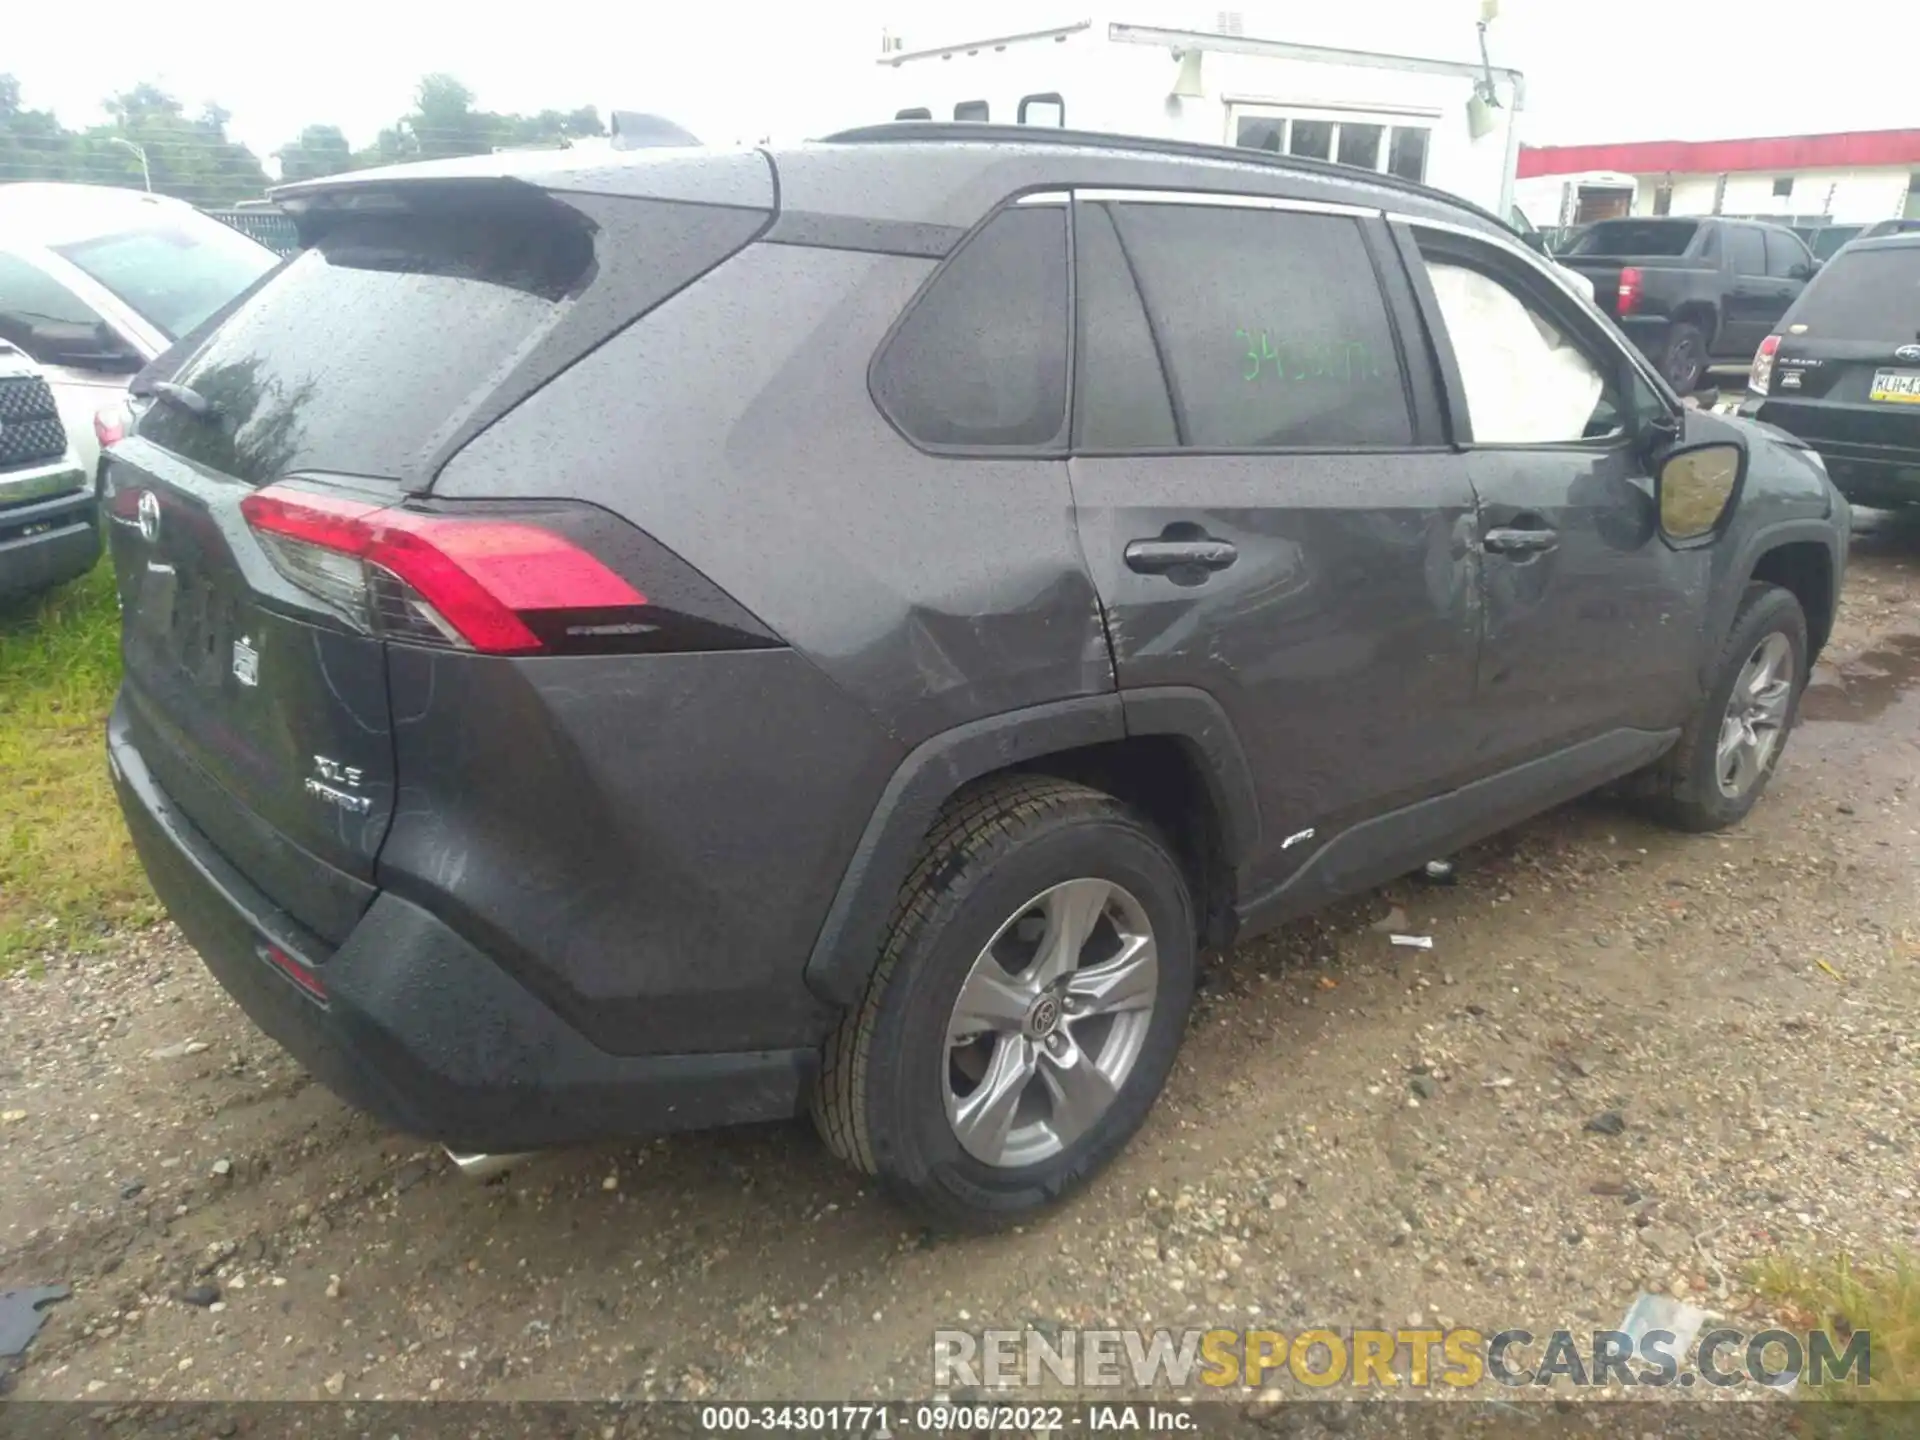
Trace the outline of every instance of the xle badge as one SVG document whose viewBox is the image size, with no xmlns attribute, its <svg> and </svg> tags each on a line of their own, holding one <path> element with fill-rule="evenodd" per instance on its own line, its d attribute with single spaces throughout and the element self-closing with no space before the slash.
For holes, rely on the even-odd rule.
<svg viewBox="0 0 1920 1440">
<path fill-rule="evenodd" d="M 360 768 L 346 765 L 324 756 L 313 756 L 316 773 L 304 782 L 306 793 L 351 814 L 364 815 L 371 810 L 372 798 L 356 793 L 364 775 Z"/>
<path fill-rule="evenodd" d="M 234 641 L 232 652 L 232 670 L 237 682 L 248 687 L 258 686 L 259 666 L 259 654 L 251 644 L 250 637 L 242 637 Z"/>
</svg>

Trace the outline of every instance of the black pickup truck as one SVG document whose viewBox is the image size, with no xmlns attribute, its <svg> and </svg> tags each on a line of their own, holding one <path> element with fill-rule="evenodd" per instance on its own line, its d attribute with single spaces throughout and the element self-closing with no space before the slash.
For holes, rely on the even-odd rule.
<svg viewBox="0 0 1920 1440">
<path fill-rule="evenodd" d="M 1818 266 L 1803 240 L 1786 226 L 1714 217 L 1649 217 L 1604 220 L 1589 225 L 1557 260 L 1592 280 L 1595 299 L 1684 396 L 1702 387 L 1709 364 L 1749 364 L 1759 344 L 1798 297 Z"/>
</svg>

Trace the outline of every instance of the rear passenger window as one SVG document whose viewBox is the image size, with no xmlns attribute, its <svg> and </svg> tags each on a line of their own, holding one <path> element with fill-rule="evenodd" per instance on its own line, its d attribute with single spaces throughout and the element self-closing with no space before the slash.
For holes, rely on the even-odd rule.
<svg viewBox="0 0 1920 1440">
<path fill-rule="evenodd" d="M 1155 347 L 1166 372 L 1182 444 L 1211 449 L 1405 446 L 1412 442 L 1412 424 L 1386 307 L 1360 225 L 1349 218 L 1255 208 L 1118 202 L 1110 207 L 1121 246 L 1138 283 Z"/>
<path fill-rule="evenodd" d="M 945 447 L 1045 447 L 1060 441 L 1065 426 L 1068 341 L 1068 265 L 1065 205 L 1028 205 L 1005 209 L 954 255 L 905 316 L 876 360 L 872 388 L 881 408 L 905 434 L 924 445 Z"/>
<path fill-rule="evenodd" d="M 1811 256 L 1799 239 L 1781 232 L 1769 231 L 1765 233 L 1768 275 L 1778 278 L 1803 278 L 1811 269 Z"/>
<path fill-rule="evenodd" d="M 1724 232 L 1728 261 L 1735 274 L 1759 276 L 1767 273 L 1766 255 L 1761 231 L 1747 226 L 1730 226 Z"/>
</svg>

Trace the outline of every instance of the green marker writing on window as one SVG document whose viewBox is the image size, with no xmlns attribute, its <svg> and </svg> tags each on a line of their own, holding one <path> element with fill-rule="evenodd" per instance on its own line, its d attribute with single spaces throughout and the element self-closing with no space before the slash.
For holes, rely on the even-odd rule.
<svg viewBox="0 0 1920 1440">
<path fill-rule="evenodd" d="M 1295 380 L 1328 379 L 1348 384 L 1384 378 L 1368 346 L 1362 342 L 1329 340 L 1290 344 L 1283 340 L 1276 351 L 1269 332 L 1239 328 L 1233 333 L 1246 345 L 1243 380 L 1253 384 L 1270 367 L 1274 378 Z"/>
</svg>

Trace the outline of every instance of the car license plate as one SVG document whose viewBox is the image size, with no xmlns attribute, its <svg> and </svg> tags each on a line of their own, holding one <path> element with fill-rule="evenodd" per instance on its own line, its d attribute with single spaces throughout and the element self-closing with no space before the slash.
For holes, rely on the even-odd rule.
<svg viewBox="0 0 1920 1440">
<path fill-rule="evenodd" d="M 1920 371 L 1879 370 L 1875 374 L 1870 392 L 1870 399 L 1874 401 L 1913 404 L 1920 404 Z"/>
</svg>

